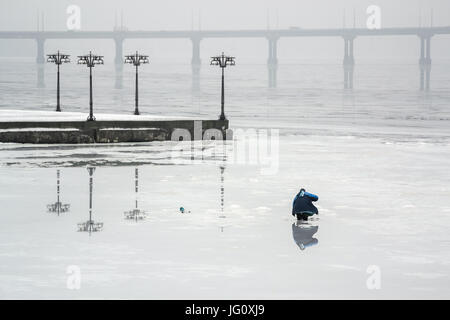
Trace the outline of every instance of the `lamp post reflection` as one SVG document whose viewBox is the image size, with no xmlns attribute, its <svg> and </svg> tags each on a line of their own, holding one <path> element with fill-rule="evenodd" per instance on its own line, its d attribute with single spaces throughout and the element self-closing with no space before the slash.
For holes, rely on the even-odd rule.
<svg viewBox="0 0 450 320">
<path fill-rule="evenodd" d="M 226 142 L 224 141 L 223 140 L 222 163 L 219 168 L 220 170 L 220 212 L 219 217 L 220 219 L 224 219 L 226 218 L 225 211 L 225 186 L 224 181 L 225 183 L 224 175 L 226 167 Z M 219 227 L 220 231 L 223 232 L 225 227 L 222 223 Z"/>
<path fill-rule="evenodd" d="M 103 227 L 103 223 L 101 222 L 94 222 L 92 219 L 92 213 L 93 193 L 93 174 L 95 170 L 95 167 L 88 167 L 87 169 L 89 173 L 89 218 L 86 222 L 78 223 L 78 231 L 81 232 L 89 232 L 90 235 L 93 231 L 94 232 L 102 231 Z"/>
<path fill-rule="evenodd" d="M 145 211 L 139 209 L 138 203 L 139 179 L 139 172 L 138 168 L 135 168 L 135 208 L 129 211 L 124 212 L 124 218 L 128 220 L 136 220 L 134 221 L 142 220 L 146 218 L 147 214 Z"/>
<path fill-rule="evenodd" d="M 225 166 L 223 165 L 224 166 L 220 166 L 220 172 L 221 176 L 220 181 L 221 179 L 220 194 L 220 203 L 221 209 L 219 218 L 226 218 L 224 211 L 224 200 L 225 202 L 224 195 L 224 178 Z"/>
<path fill-rule="evenodd" d="M 55 213 L 59 216 L 61 212 L 62 213 L 68 212 L 70 209 L 70 204 L 63 204 L 60 200 L 60 171 L 58 168 L 57 173 L 57 199 L 55 203 L 49 204 L 47 206 L 48 212 Z"/>
</svg>

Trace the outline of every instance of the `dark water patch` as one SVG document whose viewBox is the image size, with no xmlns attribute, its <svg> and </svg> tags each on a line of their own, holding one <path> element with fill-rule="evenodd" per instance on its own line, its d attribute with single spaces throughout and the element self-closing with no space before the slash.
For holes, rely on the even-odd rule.
<svg viewBox="0 0 450 320">
<path fill-rule="evenodd" d="M 172 163 L 162 163 L 151 161 L 127 161 L 127 162 L 111 160 L 105 160 L 103 161 L 71 161 L 62 163 L 60 162 L 47 162 L 36 164 L 39 167 L 51 168 L 52 167 L 84 167 L 88 166 L 103 167 L 121 167 L 140 166 L 144 165 L 165 166 L 176 165 Z M 178 165 L 180 164 L 175 164 Z"/>
<path fill-rule="evenodd" d="M 101 154 L 70 154 L 66 155 L 59 155 L 56 157 L 61 158 L 104 158 L 108 156 L 109 155 Z M 55 158 L 55 155 L 41 156 L 35 155 L 37 156 L 19 157 L 14 157 L 17 159 L 22 160 L 26 160 L 37 159 L 35 160 L 42 159 L 46 159 Z"/>
</svg>

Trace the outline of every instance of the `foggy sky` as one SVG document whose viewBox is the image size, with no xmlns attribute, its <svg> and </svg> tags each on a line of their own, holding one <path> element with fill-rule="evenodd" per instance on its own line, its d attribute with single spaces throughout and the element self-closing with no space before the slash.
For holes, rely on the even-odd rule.
<svg viewBox="0 0 450 320">
<path fill-rule="evenodd" d="M 365 23 L 366 15 L 365 11 L 368 6 L 374 4 L 382 8 L 384 26 L 410 26 L 418 24 L 420 11 L 426 24 L 430 19 L 430 9 L 434 9 L 434 25 L 450 25 L 450 1 L 446 0 L 291 0 L 165 0 L 161 1 L 135 0 L 13 0 L 0 0 L 0 30 L 36 30 L 37 11 L 45 14 L 45 29 L 50 30 L 66 30 L 66 7 L 72 4 L 80 6 L 82 13 L 82 28 L 86 30 L 110 30 L 114 24 L 116 12 L 119 17 L 123 10 L 125 24 L 131 29 L 191 29 L 194 19 L 194 27 L 198 28 L 200 14 L 202 29 L 239 29 L 266 28 L 268 15 L 272 27 L 285 28 L 291 26 L 298 26 L 309 28 L 341 27 L 343 23 L 343 13 L 346 8 L 348 24 L 353 24 L 353 9 L 355 9 L 357 24 L 362 27 Z"/>
<path fill-rule="evenodd" d="M 263 0 L 167 0 L 161 1 L 125 0 L 0 0 L 0 30 L 37 30 L 37 15 L 44 14 L 44 30 L 66 30 L 67 6 L 74 4 L 81 8 L 81 30 L 111 30 L 116 22 L 120 24 L 121 11 L 123 13 L 124 25 L 131 30 L 147 30 L 232 29 L 288 28 L 294 26 L 305 28 L 339 28 L 343 26 L 343 17 L 345 13 L 347 27 L 353 26 L 353 11 L 357 27 L 364 27 L 367 19 L 366 8 L 371 4 L 379 5 L 382 10 L 382 27 L 417 26 L 421 18 L 422 25 L 430 25 L 432 8 L 434 25 L 450 25 L 450 1 L 446 0 Z M 416 56 L 416 39 L 390 39 L 385 40 L 383 49 L 370 47 L 372 40 L 362 39 L 359 46 L 354 49 L 366 55 L 375 57 L 395 52 L 400 56 Z M 326 56 L 339 50 L 341 42 L 337 39 L 319 43 L 317 39 L 290 39 L 290 43 L 299 42 L 310 45 L 297 47 L 307 56 Z M 34 43 L 23 43 L 25 40 L 0 40 L 0 55 L 13 55 L 19 47 L 27 50 L 19 50 L 18 55 L 34 56 Z M 202 42 L 202 46 L 222 42 L 226 49 L 240 48 L 241 44 L 250 41 L 243 39 L 233 39 L 218 40 L 212 39 L 206 44 Z M 443 37 L 435 43 L 437 57 L 448 57 L 450 37 Z M 284 52 L 282 43 L 288 40 L 280 40 L 280 54 L 295 58 L 294 52 Z M 257 48 L 266 51 L 266 44 L 259 38 Z M 82 49 L 87 48 L 95 42 L 87 40 L 81 44 Z M 402 49 L 392 49 L 399 42 L 406 42 Z M 54 40 L 46 42 L 46 47 L 52 48 Z M 65 44 L 69 49 L 71 45 L 62 40 L 58 45 Z M 190 48 L 186 47 L 187 58 L 190 58 Z M 105 44 L 104 50 L 110 51 L 110 44 Z M 173 44 L 173 49 L 177 50 L 177 44 Z M 442 53 L 441 47 L 448 50 Z M 266 52 L 261 55 L 266 59 Z M 133 43 L 134 39 L 126 42 Z"/>
</svg>

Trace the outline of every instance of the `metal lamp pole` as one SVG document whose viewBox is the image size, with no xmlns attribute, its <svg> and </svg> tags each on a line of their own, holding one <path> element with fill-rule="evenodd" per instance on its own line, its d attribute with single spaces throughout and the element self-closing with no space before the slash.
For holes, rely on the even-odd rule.
<svg viewBox="0 0 450 320">
<path fill-rule="evenodd" d="M 63 63 L 70 63 L 70 58 L 69 60 L 70 55 L 60 54 L 59 50 L 56 54 L 51 54 L 47 55 L 47 62 L 51 63 L 55 63 L 57 66 L 57 101 L 56 110 L 57 112 L 61 112 L 60 101 L 60 65 Z"/>
<path fill-rule="evenodd" d="M 142 64 L 148 64 L 149 60 L 147 55 L 139 55 L 137 51 L 136 50 L 136 54 L 130 55 L 125 56 L 124 64 L 133 64 L 135 67 L 135 109 L 134 113 L 135 115 L 139 115 L 140 114 L 138 106 L 138 67 Z"/>
<path fill-rule="evenodd" d="M 93 55 L 90 51 L 88 55 L 80 56 L 78 56 L 78 64 L 86 64 L 90 71 L 90 109 L 89 116 L 86 121 L 95 121 L 95 118 L 93 114 L 93 97 L 92 90 L 93 92 L 92 85 L 92 69 L 95 65 L 100 64 L 104 64 L 103 57 L 104 56 Z"/>
<path fill-rule="evenodd" d="M 221 113 L 219 119 L 222 120 L 226 120 L 226 118 L 224 108 L 225 93 L 224 92 L 224 69 L 227 65 L 234 66 L 235 64 L 235 57 L 227 56 L 226 57 L 222 51 L 222 55 L 218 56 L 211 57 L 211 65 L 219 66 L 222 70 L 222 74 L 221 93 Z"/>
</svg>

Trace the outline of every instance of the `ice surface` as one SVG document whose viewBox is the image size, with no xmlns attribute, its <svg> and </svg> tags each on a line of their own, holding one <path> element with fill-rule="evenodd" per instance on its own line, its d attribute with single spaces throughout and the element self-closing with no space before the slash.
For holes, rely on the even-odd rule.
<svg viewBox="0 0 450 320">
<path fill-rule="evenodd" d="M 1 288 L 1 297 L 80 298 L 343 298 L 446 298 L 449 293 L 448 269 L 450 264 L 448 227 L 450 220 L 448 159 L 450 152 L 449 146 L 414 143 L 387 144 L 380 140 L 318 137 L 311 135 L 307 141 L 289 135 L 282 140 L 279 172 L 275 175 L 261 175 L 258 166 L 241 165 L 209 159 L 193 165 L 174 165 L 163 143 L 152 143 L 135 147 L 128 145 L 65 148 L 3 146 L 1 151 L 5 162 L 0 170 L 2 214 L 0 230 Z M 318 226 L 317 245 L 300 250 L 293 238 L 291 225 L 296 221 L 290 216 L 291 202 L 300 185 L 313 192 L 320 191 L 319 218 L 308 224 Z M 98 165 L 94 178 L 94 221 L 104 222 L 104 231 L 90 235 L 77 232 L 76 223 L 88 219 L 88 173 L 84 167 L 86 163 Z M 149 212 L 147 220 L 137 223 L 123 220 L 123 212 L 134 208 L 134 166 L 139 165 L 139 207 Z M 45 207 L 56 198 L 56 168 L 64 167 L 61 172 L 63 202 L 71 204 L 71 211 L 61 216 L 47 213 Z M 82 289 L 73 291 L 66 288 L 66 268 L 70 265 L 80 266 L 82 274 Z M 367 268 L 371 265 L 380 266 L 382 274 L 382 290 L 367 290 Z M 221 169 L 224 165 L 224 219 L 220 208 Z M 192 213 L 181 215 L 178 209 L 182 206 Z M 195 157 L 201 157 L 201 149 L 195 149 Z M 229 142 L 227 153 L 233 148 Z"/>
<path fill-rule="evenodd" d="M 231 160 L 236 147 L 233 142 L 200 144 L 181 143 L 182 148 L 193 153 L 179 153 L 180 143 L 164 142 L 106 145 L 34 145 L 0 144 L 0 298 L 124 298 L 185 299 L 245 298 L 250 299 L 355 298 L 359 299 L 392 298 L 448 298 L 450 294 L 450 187 L 449 64 L 433 65 L 433 91 L 427 94 L 418 92 L 418 65 L 400 63 L 393 65 L 356 65 L 357 88 L 352 92 L 340 91 L 342 66 L 325 65 L 280 65 L 278 89 L 266 89 L 266 66 L 241 66 L 229 73 L 230 84 L 227 88 L 227 113 L 233 128 L 279 129 L 279 163 L 275 174 L 262 175 L 261 164 L 241 164 Z M 168 66 L 158 72 L 142 73 L 147 86 L 143 91 L 143 113 L 211 117 L 218 113 L 217 103 L 212 107 L 219 85 L 216 74 L 203 67 L 200 93 L 190 90 L 190 68 L 175 71 Z M 307 223 L 319 229 L 311 236 L 319 241 L 301 251 L 294 238 L 293 226 L 296 222 L 290 214 L 292 199 L 301 187 L 319 195 L 319 217 Z M 28 94 L 16 95 L 17 79 L 3 79 L 4 86 L 12 87 L 0 95 L 0 110 L 10 109 L 11 101 L 35 111 L 40 100 L 48 101 L 42 108 L 50 112 L 53 107 L 53 89 L 34 90 L 34 77 L 24 82 Z M 113 73 L 104 67 L 104 77 L 96 91 L 99 113 L 129 113 L 133 101 L 131 84 L 118 91 L 107 81 Z M 77 232 L 77 223 L 88 220 L 89 184 L 87 165 L 96 166 L 93 189 L 93 221 L 104 223 L 103 231 L 90 234 Z M 86 101 L 83 87 L 74 80 L 74 90 L 65 94 L 67 109 L 80 111 L 83 119 L 88 115 L 80 108 Z M 61 202 L 71 205 L 71 210 L 59 216 L 46 212 L 47 204 L 56 202 L 56 172 L 59 168 L 61 172 Z M 147 219 L 138 222 L 125 220 L 122 213 L 135 208 L 135 167 L 139 169 L 138 207 L 148 213 Z M 81 269 L 81 289 L 69 291 L 67 268 L 73 264 Z M 367 286 L 369 266 L 378 266 L 381 273 L 381 289 L 372 291 Z M 29 77 L 29 66 L 21 70 L 20 63 L 8 74 Z M 191 213 L 180 214 L 180 206 Z M 0 64 L 4 71 L 10 64 Z M 184 102 L 193 100 L 189 108 Z"/>
<path fill-rule="evenodd" d="M 63 112 L 27 110 L 16 110 L 0 109 L 0 121 L 5 122 L 20 122 L 57 121 L 86 121 L 87 114 L 79 112 Z M 112 114 L 96 113 L 95 116 L 96 120 L 111 121 L 142 121 L 159 120 L 190 119 L 194 119 L 187 117 L 180 117 L 180 118 L 168 116 L 148 115 L 141 115 L 141 116 L 121 114 Z"/>
</svg>

